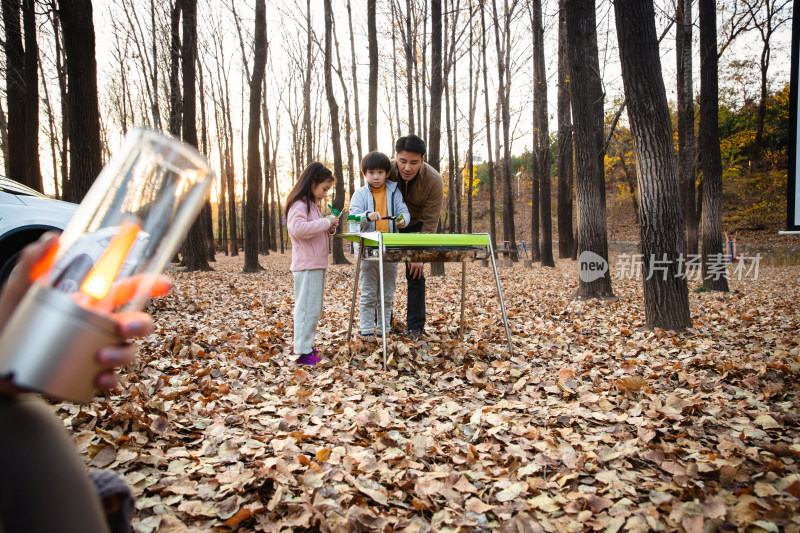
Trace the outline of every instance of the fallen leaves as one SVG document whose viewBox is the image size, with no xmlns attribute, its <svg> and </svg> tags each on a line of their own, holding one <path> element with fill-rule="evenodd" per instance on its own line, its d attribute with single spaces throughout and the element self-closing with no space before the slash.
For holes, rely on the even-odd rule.
<svg viewBox="0 0 800 533">
<path fill-rule="evenodd" d="M 557 269 L 501 269 L 500 274 L 515 342 L 515 357 L 508 356 L 490 271 L 473 264 L 468 270 L 466 340 L 457 340 L 460 279 L 428 277 L 428 336 L 415 342 L 397 334 L 389 337 L 390 366 L 384 371 L 378 345 L 345 341 L 354 266 L 331 266 L 317 344 L 327 363 L 314 368 L 297 368 L 291 351 L 293 286 L 287 256 L 260 258 L 267 271 L 252 275 L 240 274 L 242 258 L 218 258 L 215 273 L 173 273 L 175 292 L 151 303 L 157 331 L 140 343 L 140 359 L 122 373 L 122 389 L 83 407 L 63 403 L 55 407 L 90 465 L 119 470 L 137 495 L 137 532 L 203 530 L 280 531 L 322 529 L 333 531 L 507 530 L 512 531 L 700 531 L 707 530 L 800 531 L 800 346 L 798 267 L 763 267 L 758 280 L 731 281 L 732 294 L 690 293 L 694 327 L 685 333 L 644 330 L 641 285 L 632 280 L 615 280 L 616 299 L 605 301 L 572 299 L 577 276 L 574 262 L 559 261 Z M 394 318 L 405 317 L 405 282 L 399 279 Z"/>
</svg>

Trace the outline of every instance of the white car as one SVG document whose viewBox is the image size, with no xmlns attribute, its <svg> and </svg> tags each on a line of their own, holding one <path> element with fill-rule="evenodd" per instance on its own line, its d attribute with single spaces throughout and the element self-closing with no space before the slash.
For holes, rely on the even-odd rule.
<svg viewBox="0 0 800 533">
<path fill-rule="evenodd" d="M 4 284 L 16 263 L 23 248 L 36 240 L 44 233 L 51 230 L 63 231 L 79 205 L 49 198 L 34 190 L 15 181 L 5 178 L 0 178 L 0 287 Z"/>
</svg>

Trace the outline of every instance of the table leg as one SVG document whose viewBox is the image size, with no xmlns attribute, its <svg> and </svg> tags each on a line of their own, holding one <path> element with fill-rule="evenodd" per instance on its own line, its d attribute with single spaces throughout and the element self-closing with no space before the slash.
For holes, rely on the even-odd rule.
<svg viewBox="0 0 800 533">
<path fill-rule="evenodd" d="M 357 256 L 357 261 L 355 274 L 355 278 L 350 310 L 348 328 L 346 339 L 346 342 L 350 343 L 353 322 L 354 318 L 354 307 L 358 290 L 359 279 L 361 262 L 364 248 L 363 243 L 363 237 L 358 244 L 360 244 Z"/>
<path fill-rule="evenodd" d="M 382 344 L 383 346 L 383 361 L 384 371 L 387 367 L 387 345 L 385 323 L 385 304 L 384 297 L 383 254 L 383 246 L 381 233 L 379 233 L 378 251 L 379 255 L 379 267 L 380 293 L 381 315 Z"/>
<path fill-rule="evenodd" d="M 490 250 L 490 256 L 495 279 L 497 291 L 502 313 L 510 354 L 513 355 L 513 346 L 509 329 L 506 311 L 504 305 L 503 297 L 493 251 L 492 247 L 490 242 L 489 246 Z"/>
<path fill-rule="evenodd" d="M 465 285 L 466 263 L 462 259 L 462 266 L 461 289 L 461 313 L 460 320 L 459 341 L 463 341 L 464 334 L 465 330 L 464 320 L 465 316 Z"/>
</svg>

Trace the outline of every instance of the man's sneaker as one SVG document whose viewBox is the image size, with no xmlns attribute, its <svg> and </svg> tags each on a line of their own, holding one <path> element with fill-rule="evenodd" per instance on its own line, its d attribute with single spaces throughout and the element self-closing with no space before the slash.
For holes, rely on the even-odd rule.
<svg viewBox="0 0 800 533">
<path fill-rule="evenodd" d="M 417 328 L 413 329 L 408 330 L 408 337 L 412 340 L 417 340 L 422 337 L 424 336 L 424 330 L 421 328 Z"/>
<path fill-rule="evenodd" d="M 363 342 L 375 343 L 378 338 L 374 333 L 362 333 L 360 337 Z"/>
</svg>

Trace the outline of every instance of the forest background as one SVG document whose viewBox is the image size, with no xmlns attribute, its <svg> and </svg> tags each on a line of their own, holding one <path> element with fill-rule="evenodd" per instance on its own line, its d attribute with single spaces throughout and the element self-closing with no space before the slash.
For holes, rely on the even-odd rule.
<svg viewBox="0 0 800 533">
<path fill-rule="evenodd" d="M 493 12 L 487 3 L 483 36 L 478 2 L 452 0 L 443 3 L 443 107 L 440 167 L 446 182 L 447 207 L 442 216 L 444 231 L 489 231 L 489 211 L 495 211 L 495 224 L 501 225 L 506 208 L 499 200 L 490 207 L 489 160 L 493 161 L 497 197 L 501 199 L 503 180 L 511 180 L 518 240 L 531 241 L 539 223 L 533 215 L 535 122 L 532 3 L 514 2 Z M 745 241 L 793 244 L 792 238 L 775 235 L 784 226 L 789 125 L 789 89 L 791 2 L 729 0 L 718 2 L 719 112 L 723 173 L 723 229 Z M 270 194 L 260 211 L 264 226 L 262 251 L 282 249 L 285 233 L 277 232 L 279 205 L 307 160 L 321 160 L 333 167 L 331 124 L 324 83 L 324 15 L 321 2 L 267 4 L 267 60 L 261 102 L 260 154 L 263 186 Z M 180 133 L 181 82 L 178 74 L 181 33 L 176 3 L 141 0 L 109 0 L 90 3 L 94 31 L 102 163 L 106 161 L 127 130 L 136 125 Z M 213 233 L 219 248 L 236 253 L 244 237 L 244 200 L 246 196 L 248 108 L 254 52 L 254 6 L 248 3 L 200 1 L 197 5 L 197 142 L 219 174 L 212 193 Z M 37 109 L 23 111 L 30 125 L 33 112 L 37 112 L 38 171 L 9 169 L 9 117 L 32 104 L 10 105 L 5 77 L 0 124 L 5 175 L 59 198 L 66 197 L 70 156 L 64 28 L 60 28 L 56 1 L 5 2 L 23 15 L 18 27 L 25 42 L 22 48 L 23 86 L 35 79 Z M 426 1 L 375 2 L 378 50 L 377 113 L 378 149 L 391 154 L 396 137 L 413 131 L 429 141 L 431 72 L 431 13 Z M 626 112 L 612 2 L 602 1 L 595 6 L 607 149 L 604 158 L 609 240 L 638 241 L 636 160 Z M 343 178 L 349 191 L 360 184 L 358 161 L 367 150 L 367 115 L 369 76 L 367 2 L 339 1 L 333 10 L 333 90 L 340 112 Z M 552 0 L 542 2 L 542 16 L 552 197 L 553 239 L 560 240 L 557 215 L 562 208 L 574 221 L 572 176 L 568 176 L 570 196 L 559 198 L 557 99 L 559 4 Z M 675 1 L 654 2 L 662 68 L 677 147 L 678 125 Z M 504 61 L 509 112 L 510 178 L 503 173 L 502 102 L 498 84 L 498 56 Z M 697 11 L 693 15 L 691 76 L 699 88 Z M 751 166 L 756 136 L 763 150 L 755 167 Z M 694 177 L 697 191 L 703 186 L 699 170 Z M 765 113 L 759 133 L 759 108 L 764 103 Z M 694 108 L 699 107 L 699 90 L 693 91 Z M 481 76 L 484 66 L 490 74 L 485 85 Z M 4 74 L 8 71 L 9 53 L 6 49 Z M 486 135 L 494 136 L 490 154 Z"/>
</svg>

